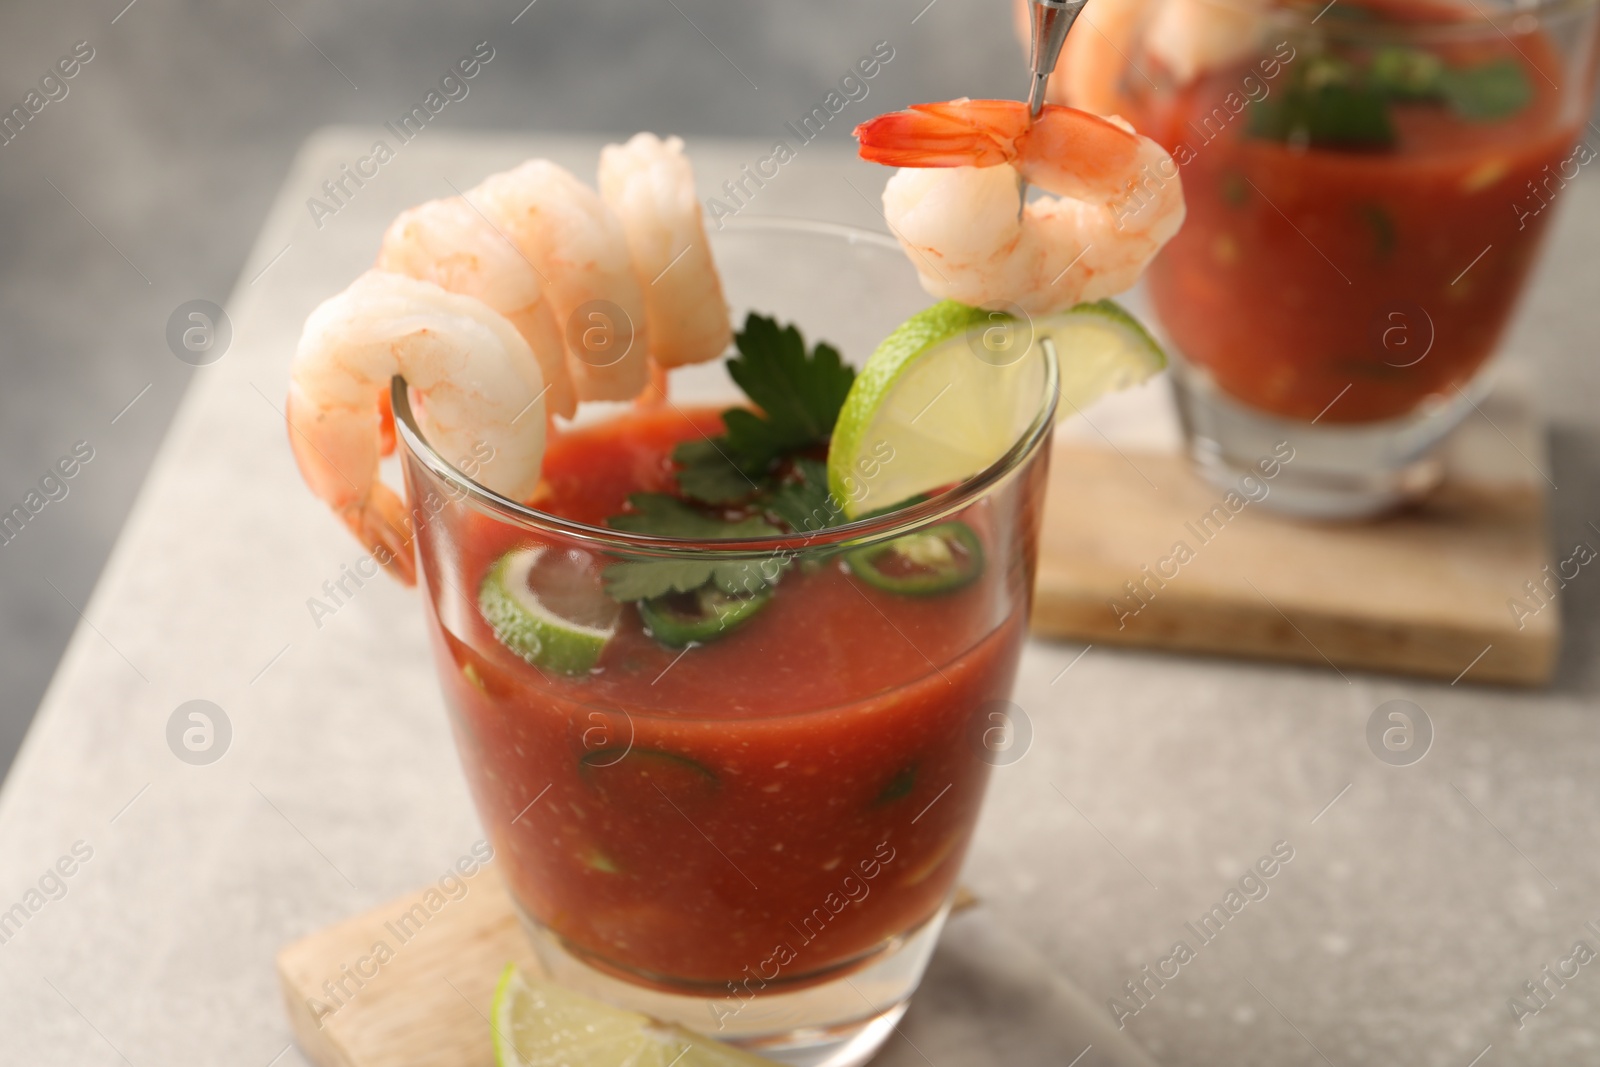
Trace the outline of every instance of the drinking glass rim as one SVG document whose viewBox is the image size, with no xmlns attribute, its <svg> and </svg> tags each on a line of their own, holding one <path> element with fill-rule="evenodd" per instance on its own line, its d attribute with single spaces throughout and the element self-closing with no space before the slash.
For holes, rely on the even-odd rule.
<svg viewBox="0 0 1600 1067">
<path fill-rule="evenodd" d="M 1024 431 L 1001 457 L 976 474 L 928 500 L 875 517 L 867 517 L 809 532 L 797 532 L 742 539 L 697 539 L 638 533 L 577 522 L 522 504 L 486 488 L 446 461 L 427 441 L 415 417 L 405 379 L 397 374 L 391 381 L 391 401 L 398 438 L 404 441 L 408 452 L 435 476 L 459 491 L 459 496 L 502 520 L 538 532 L 581 542 L 604 552 L 648 556 L 711 555 L 732 558 L 891 539 L 931 525 L 965 508 L 1012 474 L 1042 446 L 1054 424 L 1059 398 L 1059 366 L 1056 356 L 1046 347 L 1039 349 L 1045 364 L 1044 401 Z M 840 224 L 762 215 L 745 221 L 732 219 L 728 228 L 744 230 L 774 230 L 836 236 L 883 247 L 899 248 L 893 237 Z"/>
<path fill-rule="evenodd" d="M 1328 37 L 1347 37 L 1377 41 L 1427 41 L 1465 37 L 1486 32 L 1504 34 L 1508 26 L 1530 16 L 1542 24 L 1553 17 L 1594 7 L 1598 0 L 1533 0 L 1525 6 L 1488 10 L 1476 0 L 1469 0 L 1470 9 L 1457 9 L 1467 17 L 1448 19 L 1441 18 L 1410 22 L 1377 22 L 1319 21 L 1325 13 L 1340 0 L 1322 5 L 1262 7 L 1250 0 L 1199 0 L 1204 4 L 1262 17 L 1271 24 L 1295 30 L 1316 32 Z"/>
</svg>

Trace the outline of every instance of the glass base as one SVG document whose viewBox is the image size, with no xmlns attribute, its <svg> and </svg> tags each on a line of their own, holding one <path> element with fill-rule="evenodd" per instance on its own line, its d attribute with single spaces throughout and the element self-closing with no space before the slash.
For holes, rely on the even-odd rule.
<svg viewBox="0 0 1600 1067">
<path fill-rule="evenodd" d="M 932 954 L 950 907 L 947 902 L 934 916 L 906 934 L 889 941 L 863 963 L 839 976 L 789 991 L 751 994 L 743 984 L 728 983 L 729 992 L 711 997 L 700 991 L 675 993 L 635 984 L 595 966 L 558 934 L 516 908 L 540 962 L 553 981 L 596 999 L 678 1024 L 792 1067 L 860 1067 L 879 1050 L 905 1011 Z"/>
<path fill-rule="evenodd" d="M 1174 397 L 1187 449 L 1201 476 L 1219 488 L 1237 490 L 1268 510 L 1300 517 L 1320 519 L 1361 519 L 1381 514 L 1424 496 L 1438 484 L 1444 472 L 1438 449 L 1485 391 L 1486 375 L 1480 375 L 1453 398 L 1434 398 L 1403 418 L 1360 424 L 1316 423 L 1279 417 L 1246 406 L 1219 390 L 1204 371 L 1175 359 L 1173 370 Z M 1277 473 L 1267 476 L 1275 462 Z"/>
</svg>

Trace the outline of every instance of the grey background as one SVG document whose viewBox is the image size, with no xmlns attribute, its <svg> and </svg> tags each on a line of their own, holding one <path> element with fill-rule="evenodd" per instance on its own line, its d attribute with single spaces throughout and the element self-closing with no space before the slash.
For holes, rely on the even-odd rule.
<svg viewBox="0 0 1600 1067">
<path fill-rule="evenodd" d="M 835 80 L 880 39 L 892 42 L 898 56 L 871 85 L 871 102 L 883 109 L 958 95 L 1017 95 L 1024 79 L 1006 0 L 757 0 L 659 0 L 625 5 L 549 0 L 493 2 L 238 0 L 104 0 L 95 3 L 33 0 L 0 7 L 0 100 L 8 111 L 76 41 L 88 40 L 96 56 L 0 155 L 0 512 L 14 505 L 78 440 L 88 440 L 96 457 L 69 485 L 71 490 L 0 553 L 0 773 L 9 765 L 179 400 L 196 370 L 172 357 L 164 341 L 165 320 L 177 305 L 198 297 L 223 303 L 295 149 L 312 129 L 335 122 L 381 122 L 407 111 L 478 41 L 489 40 L 497 53 L 463 99 L 434 120 L 439 127 L 767 136 L 818 103 Z M 844 143 L 849 124 L 835 123 L 821 136 Z"/>
</svg>

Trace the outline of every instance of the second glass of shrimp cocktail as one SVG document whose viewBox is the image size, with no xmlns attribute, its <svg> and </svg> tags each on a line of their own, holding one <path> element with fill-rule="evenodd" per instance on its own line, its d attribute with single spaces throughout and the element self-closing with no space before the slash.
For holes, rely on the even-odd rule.
<svg viewBox="0 0 1600 1067">
<path fill-rule="evenodd" d="M 860 1064 L 887 1038 L 922 975 L 951 902 L 990 770 L 1007 744 L 1008 700 L 1025 638 L 1050 439 L 1060 397 L 1074 406 L 1159 370 L 1163 359 L 1136 322 L 1076 280 L 1041 296 L 1034 271 L 972 247 L 1005 243 L 971 177 L 1010 189 L 1009 226 L 1026 229 L 1030 260 L 1066 264 L 1104 234 L 1055 229 L 1019 211 L 1017 172 L 1062 185 L 1066 171 L 1106 166 L 1049 138 L 1077 133 L 1127 165 L 1157 147 L 1099 119 L 1051 108 L 1030 150 L 1023 105 L 962 101 L 875 120 L 860 129 L 865 157 L 908 164 L 886 191 L 885 209 L 906 240 L 820 223 L 735 218 L 707 235 L 678 144 L 637 139 L 602 156 L 600 194 L 533 162 L 466 194 L 407 212 L 386 237 L 379 267 L 313 314 L 296 359 L 290 416 L 306 478 L 404 578 L 414 549 L 426 594 L 428 628 L 466 776 L 515 905 L 547 974 L 562 986 L 798 1065 Z M 508 1010 L 495 1036 L 503 1062 L 539 1063 L 574 1042 Z M 373 475 L 389 409 L 400 441 L 407 505 Z M 952 127 L 1000 152 L 933 151 Z M 1161 238 L 1121 248 L 1128 285 Z M 945 263 L 942 281 L 910 268 L 906 252 Z M 920 205 L 938 210 L 940 233 L 907 219 Z M 572 232 L 552 238 L 547 217 L 559 206 Z"/>
<path fill-rule="evenodd" d="M 1288 446 L 1293 453 L 1265 506 L 1336 519 L 1379 512 L 1420 495 L 1440 476 L 1437 446 L 1488 390 L 1484 369 L 1504 335 L 1568 185 L 1597 154 L 1584 126 L 1592 103 L 1597 21 L 1595 0 L 1131 0 L 1109 9 L 1100 34 L 1074 37 L 1058 77 L 1066 98 L 1083 106 L 1120 114 L 1171 150 L 1189 195 L 1190 223 L 1150 269 L 1150 296 L 1180 358 L 1174 380 L 1191 452 L 1202 471 L 1226 485 Z"/>
</svg>

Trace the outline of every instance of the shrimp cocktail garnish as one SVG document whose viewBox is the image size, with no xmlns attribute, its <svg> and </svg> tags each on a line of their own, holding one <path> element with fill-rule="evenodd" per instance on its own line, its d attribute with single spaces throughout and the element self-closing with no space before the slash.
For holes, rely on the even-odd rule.
<svg viewBox="0 0 1600 1067">
<path fill-rule="evenodd" d="M 537 500 L 548 437 L 587 400 L 666 402 L 667 371 L 722 356 L 733 333 L 682 141 L 645 134 L 601 150 L 598 192 L 550 160 L 531 160 L 459 196 L 425 203 L 401 213 L 383 236 L 374 267 L 310 315 L 293 360 L 287 408 L 291 445 L 305 481 L 389 571 L 408 585 L 414 578 L 410 508 L 378 475 L 380 457 L 394 450 L 390 381 L 405 378 L 430 446 L 491 491 L 518 502 Z M 883 189 L 883 214 L 927 292 L 941 301 L 894 332 L 867 362 L 843 405 L 853 443 L 892 435 L 916 450 L 918 430 L 895 424 L 895 385 L 915 365 L 926 375 L 952 359 L 950 342 L 1020 314 L 1031 319 L 1018 329 L 1036 343 L 1051 340 L 1062 365 L 1063 413 L 1160 369 L 1165 359 L 1133 318 L 1105 299 L 1130 288 L 1185 217 L 1182 189 L 1166 151 L 1119 120 L 1050 104 L 1034 119 L 1021 102 L 959 99 L 882 115 L 857 127 L 861 157 L 900 168 Z M 879 509 L 976 474 L 1011 443 L 997 438 L 958 442 L 960 455 L 913 471 L 870 497 Z M 766 466 L 833 439 L 828 477 L 843 514 L 864 510 L 832 422 L 766 456 Z M 728 463 L 752 474 L 761 456 L 729 454 Z M 958 381 L 972 369 L 951 365 L 947 380 Z M 1044 192 L 1022 202 L 1024 182 Z"/>
<path fill-rule="evenodd" d="M 396 493 L 378 479 L 379 458 L 395 448 L 388 388 L 396 374 L 407 380 L 429 442 L 445 461 L 475 471 L 482 486 L 517 502 L 529 499 L 538 487 L 550 419 L 573 414 L 581 401 L 630 399 L 650 389 L 653 373 L 721 356 L 731 332 L 682 141 L 641 134 L 601 151 L 598 193 L 557 164 L 538 159 L 489 178 L 463 196 L 426 203 L 402 213 L 384 235 L 374 268 L 313 311 L 293 359 L 287 411 L 291 445 L 306 483 L 395 576 L 408 584 L 415 580 L 409 511 Z"/>
</svg>

